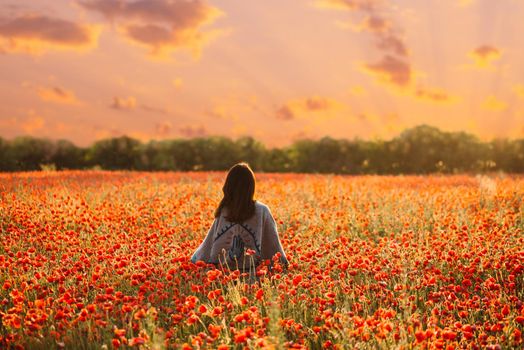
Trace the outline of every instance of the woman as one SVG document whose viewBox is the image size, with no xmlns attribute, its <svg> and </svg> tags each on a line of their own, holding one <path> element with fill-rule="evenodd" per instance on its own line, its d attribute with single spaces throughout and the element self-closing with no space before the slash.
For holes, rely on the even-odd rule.
<svg viewBox="0 0 524 350">
<path fill-rule="evenodd" d="M 207 263 L 219 264 L 233 269 L 248 270 L 257 265 L 261 260 L 272 259 L 275 254 L 280 253 L 280 262 L 286 266 L 288 262 L 279 239 L 275 221 L 268 207 L 264 204 L 253 199 L 255 191 L 255 175 L 247 163 L 238 163 L 229 169 L 223 189 L 223 197 L 214 213 L 215 219 L 206 237 L 191 258 L 191 262 L 203 261 Z"/>
</svg>

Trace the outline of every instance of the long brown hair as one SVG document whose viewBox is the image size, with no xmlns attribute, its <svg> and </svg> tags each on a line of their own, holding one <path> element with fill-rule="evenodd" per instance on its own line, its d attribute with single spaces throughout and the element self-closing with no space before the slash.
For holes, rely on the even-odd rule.
<svg viewBox="0 0 524 350">
<path fill-rule="evenodd" d="M 215 211 L 215 217 L 219 217 L 223 209 L 227 207 L 227 220 L 233 222 L 241 222 L 253 216 L 255 212 L 255 203 L 254 199 L 255 185 L 255 177 L 253 172 L 247 163 L 242 162 L 234 165 L 229 170 L 222 190 L 224 195 L 217 208 Z"/>
</svg>

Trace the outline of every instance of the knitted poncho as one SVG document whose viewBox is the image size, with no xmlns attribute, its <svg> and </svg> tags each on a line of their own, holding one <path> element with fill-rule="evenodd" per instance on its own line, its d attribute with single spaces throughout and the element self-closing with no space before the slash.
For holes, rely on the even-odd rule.
<svg viewBox="0 0 524 350">
<path fill-rule="evenodd" d="M 238 235 L 243 240 L 246 249 L 250 249 L 255 253 L 252 257 L 246 256 L 244 261 L 234 261 L 240 267 L 245 266 L 248 261 L 264 259 L 270 259 L 279 251 L 281 255 L 281 263 L 286 264 L 288 263 L 279 238 L 275 221 L 268 207 L 259 201 L 255 201 L 255 213 L 252 217 L 241 223 L 236 223 L 228 221 L 225 217 L 227 214 L 227 208 L 223 209 L 220 216 L 215 219 L 205 238 L 193 255 L 191 259 L 193 263 L 200 260 L 209 263 L 217 264 L 227 262 L 229 266 L 232 262 L 227 259 L 227 255 L 233 241 L 233 236 Z"/>
</svg>

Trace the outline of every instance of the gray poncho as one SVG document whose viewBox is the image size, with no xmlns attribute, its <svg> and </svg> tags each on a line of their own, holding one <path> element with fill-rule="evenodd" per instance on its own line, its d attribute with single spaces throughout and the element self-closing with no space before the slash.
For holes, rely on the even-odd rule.
<svg viewBox="0 0 524 350">
<path fill-rule="evenodd" d="M 193 255 L 191 261 L 194 263 L 201 260 L 207 263 L 222 264 L 226 263 L 230 266 L 232 262 L 227 258 L 229 250 L 233 241 L 233 236 L 238 235 L 244 242 L 245 248 L 251 250 L 252 256 L 247 256 L 241 261 L 235 261 L 234 264 L 238 264 L 238 267 L 246 266 L 251 261 L 255 261 L 270 259 L 278 252 L 281 254 L 281 263 L 286 264 L 288 263 L 279 238 L 275 221 L 268 207 L 262 203 L 256 200 L 255 205 L 255 214 L 247 220 L 241 223 L 236 223 L 228 221 L 225 217 L 227 214 L 227 208 L 223 209 L 220 216 L 215 219 L 204 240 Z"/>
</svg>

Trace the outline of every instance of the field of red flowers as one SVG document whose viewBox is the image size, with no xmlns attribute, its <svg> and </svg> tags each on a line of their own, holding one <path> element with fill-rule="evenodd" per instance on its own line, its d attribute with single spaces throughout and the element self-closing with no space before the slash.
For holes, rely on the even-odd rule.
<svg viewBox="0 0 524 350">
<path fill-rule="evenodd" d="M 146 173 L 94 171 L 0 174 L 0 348 L 52 349 L 56 348 L 101 349 L 138 347 L 143 349 L 262 348 L 359 348 L 495 349 L 524 347 L 524 177 L 427 176 L 423 177 L 349 177 L 310 175 L 257 175 L 257 198 L 272 209 L 290 265 L 287 270 L 258 268 L 259 283 L 247 284 L 237 271 L 220 271 L 188 260 L 207 232 L 220 196 L 224 173 Z"/>
</svg>

